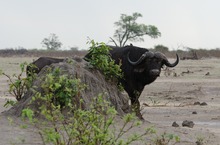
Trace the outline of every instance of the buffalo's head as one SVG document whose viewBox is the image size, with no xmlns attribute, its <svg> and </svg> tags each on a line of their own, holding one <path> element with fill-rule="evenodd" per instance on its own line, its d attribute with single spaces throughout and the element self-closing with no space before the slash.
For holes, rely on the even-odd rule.
<svg viewBox="0 0 220 145">
<path fill-rule="evenodd" d="M 176 55 L 176 61 L 174 63 L 170 63 L 164 54 L 163 54 L 159 52 L 152 53 L 154 52 L 147 51 L 139 57 L 136 61 L 132 61 L 129 56 L 130 54 L 130 52 L 128 52 L 127 57 L 128 62 L 134 67 L 134 71 L 137 72 L 141 73 L 143 72 L 148 75 L 154 78 L 156 78 L 160 75 L 161 69 L 163 66 L 164 65 L 168 67 L 175 67 L 179 62 L 179 58 L 177 54 Z"/>
</svg>

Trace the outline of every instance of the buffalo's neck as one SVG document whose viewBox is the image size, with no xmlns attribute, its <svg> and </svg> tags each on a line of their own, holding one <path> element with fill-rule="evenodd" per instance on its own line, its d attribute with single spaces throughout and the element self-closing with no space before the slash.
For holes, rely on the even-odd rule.
<svg viewBox="0 0 220 145">
<path fill-rule="evenodd" d="M 134 86 L 130 84 L 131 85 L 125 84 L 127 85 L 123 85 L 123 86 L 125 90 L 128 94 L 128 95 L 132 102 L 134 102 L 138 101 L 139 98 L 144 88 L 143 86 L 136 87 L 138 86 L 136 85 L 134 89 Z"/>
<path fill-rule="evenodd" d="M 129 95 L 130 97 L 132 96 L 134 97 L 135 95 L 136 99 L 137 97 L 138 99 L 141 94 L 145 86 L 146 85 L 147 85 L 155 81 L 157 77 L 137 77 L 137 75 L 135 76 L 134 74 L 133 79 L 129 79 L 125 77 L 125 79 L 122 79 L 121 82 L 125 90 Z"/>
<path fill-rule="evenodd" d="M 153 77 L 147 76 L 145 77 L 144 77 L 141 79 L 144 86 L 150 84 L 156 80 L 157 78 L 158 77 Z"/>
<path fill-rule="evenodd" d="M 125 90 L 128 94 L 130 98 L 135 97 L 135 98 L 139 98 L 139 97 L 141 94 L 144 88 L 144 85 L 140 82 L 129 80 L 123 79 L 121 82 Z"/>
</svg>

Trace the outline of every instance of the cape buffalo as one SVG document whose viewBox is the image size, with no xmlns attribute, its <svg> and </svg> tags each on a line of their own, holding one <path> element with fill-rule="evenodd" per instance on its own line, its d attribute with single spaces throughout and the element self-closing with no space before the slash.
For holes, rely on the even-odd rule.
<svg viewBox="0 0 220 145">
<path fill-rule="evenodd" d="M 28 65 L 26 69 L 26 75 L 29 76 L 30 76 L 34 73 L 38 74 L 44 66 L 49 65 L 51 65 L 53 63 L 58 63 L 64 61 L 64 59 L 53 58 L 49 57 L 41 57 L 39 58 L 35 61 Z"/>
<path fill-rule="evenodd" d="M 121 68 L 123 73 L 123 78 L 119 78 L 119 82 L 121 83 L 125 90 L 128 94 L 131 101 L 132 108 L 133 108 L 136 113 L 136 114 L 140 119 L 144 119 L 143 118 L 140 112 L 140 105 L 139 98 L 145 86 L 155 81 L 158 76 L 160 75 L 161 69 L 164 65 L 168 67 L 175 67 L 179 62 L 179 58 L 177 54 L 176 55 L 176 60 L 174 63 L 170 63 L 164 54 L 163 54 L 159 52 L 150 52 L 149 50 L 131 45 L 129 46 L 122 47 L 108 46 L 111 48 L 110 52 L 112 59 L 116 61 L 114 62 L 117 64 L 121 64 Z M 85 61 L 88 57 L 89 59 L 89 53 L 85 56 Z"/>
</svg>

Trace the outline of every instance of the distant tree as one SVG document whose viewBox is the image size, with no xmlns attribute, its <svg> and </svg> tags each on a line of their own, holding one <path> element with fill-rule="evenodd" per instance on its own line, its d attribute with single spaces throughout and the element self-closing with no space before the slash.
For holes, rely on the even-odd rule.
<svg viewBox="0 0 220 145">
<path fill-rule="evenodd" d="M 69 48 L 71 49 L 69 50 L 74 51 L 78 51 L 80 49 L 76 46 L 74 46 Z"/>
<path fill-rule="evenodd" d="M 164 53 L 168 52 L 169 50 L 169 48 L 165 46 L 161 45 L 156 45 L 155 47 L 154 45 L 154 50 L 157 51 Z"/>
<path fill-rule="evenodd" d="M 59 41 L 58 36 L 57 36 L 54 34 L 49 34 L 51 35 L 47 38 L 44 38 L 42 42 L 41 42 L 44 48 L 45 46 L 47 49 L 48 50 L 58 50 L 62 45 L 63 44 Z"/>
<path fill-rule="evenodd" d="M 137 41 L 144 41 L 144 40 L 143 36 L 146 35 L 150 36 L 152 38 L 157 38 L 162 35 L 161 34 L 158 29 L 158 28 L 152 25 L 139 24 L 135 21 L 140 17 L 142 17 L 142 15 L 141 14 L 136 12 L 131 15 L 121 14 L 120 20 L 114 23 L 117 28 L 115 31 L 114 35 L 115 41 L 114 39 L 110 37 L 111 41 L 112 42 L 117 46 L 119 45 L 115 42 L 117 41 L 118 42 L 120 47 L 125 45 L 127 42 L 128 41 L 134 42 Z"/>
</svg>

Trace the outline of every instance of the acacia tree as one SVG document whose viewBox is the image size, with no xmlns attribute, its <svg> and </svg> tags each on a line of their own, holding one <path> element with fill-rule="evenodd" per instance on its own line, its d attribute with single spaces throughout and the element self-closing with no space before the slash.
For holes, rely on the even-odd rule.
<svg viewBox="0 0 220 145">
<path fill-rule="evenodd" d="M 131 15 L 121 14 L 120 20 L 114 23 L 114 24 L 117 28 L 115 31 L 114 36 L 112 36 L 116 39 L 114 39 L 110 37 L 112 43 L 113 42 L 117 47 L 119 43 L 120 48 L 121 47 L 124 46 L 127 42 L 128 41 L 134 42 L 137 41 L 144 41 L 143 35 L 148 35 L 152 38 L 157 38 L 162 35 L 161 34 L 158 29 L 158 28 L 152 25 L 139 24 L 135 21 L 140 17 L 142 17 L 142 15 L 141 14 L 136 12 Z M 118 44 L 116 42 L 117 40 Z"/>
<path fill-rule="evenodd" d="M 42 42 L 41 42 L 44 48 L 45 46 L 47 49 L 48 50 L 58 50 L 62 45 L 63 44 L 59 41 L 58 36 L 57 36 L 54 34 L 49 34 L 51 35 L 47 38 L 44 38 Z"/>
</svg>

